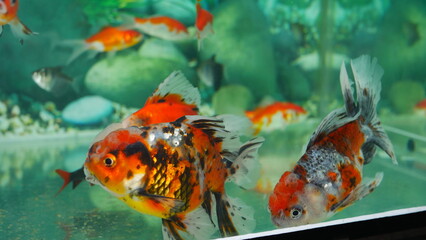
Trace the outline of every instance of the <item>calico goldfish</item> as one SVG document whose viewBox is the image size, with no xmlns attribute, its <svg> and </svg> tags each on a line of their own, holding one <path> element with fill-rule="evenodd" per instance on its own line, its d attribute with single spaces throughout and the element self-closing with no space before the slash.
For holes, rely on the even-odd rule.
<svg viewBox="0 0 426 240">
<path fill-rule="evenodd" d="M 298 121 L 306 117 L 307 113 L 305 109 L 295 104 L 286 102 L 275 102 L 269 105 L 257 108 L 251 111 L 246 111 L 246 115 L 252 122 L 255 130 L 255 134 L 257 134 L 261 131 L 269 132 L 277 129 L 281 129 L 285 127 L 290 123 Z"/>
<path fill-rule="evenodd" d="M 170 122 L 174 121 L 183 116 L 188 115 L 197 115 L 201 99 L 198 89 L 191 85 L 191 84 L 180 71 L 175 71 L 166 78 L 146 101 L 143 107 L 129 116 L 120 123 L 113 123 L 97 135 L 94 141 L 98 141 L 102 139 L 108 134 L 113 131 L 120 128 L 125 128 L 133 126 L 141 127 L 159 123 Z M 59 169 L 55 171 L 64 179 L 64 184 L 58 192 L 58 194 L 71 182 L 73 182 L 73 189 L 84 179 L 83 167 L 71 173 Z"/>
<path fill-rule="evenodd" d="M 380 98 L 381 84 L 380 80 L 383 74 L 383 70 L 377 63 L 377 59 L 371 60 L 369 56 L 362 56 L 350 62 L 351 63 L 356 89 L 357 103 L 355 100 L 347 72 L 344 63 L 341 65 L 340 82 L 345 104 L 344 108 L 337 109 L 328 114 L 319 125 L 309 141 L 304 154 L 299 160 L 292 171 L 286 171 L 281 177 L 269 199 L 269 208 L 273 223 L 279 227 L 287 227 L 319 222 L 328 218 L 369 194 L 379 185 L 384 173 L 377 173 L 373 180 L 363 179 L 362 171 L 364 166 L 372 161 L 377 147 L 383 149 L 396 165 L 397 162 L 392 145 L 376 114 L 376 107 Z"/>
<path fill-rule="evenodd" d="M 20 21 L 17 15 L 18 10 L 19 6 L 19 0 L 0 0 L 0 37 L 3 31 L 4 25 L 10 25 L 12 31 L 15 36 L 20 39 L 20 43 L 23 44 L 23 40 L 26 36 L 30 35 L 37 34 L 37 33 L 32 32 L 29 28 Z"/>
<path fill-rule="evenodd" d="M 154 16 L 156 17 L 142 18 L 135 17 L 133 21 L 133 25 L 135 29 L 139 30 L 146 34 L 163 39 L 168 40 L 173 40 L 173 41 L 189 39 L 190 37 L 186 26 L 179 21 L 175 19 L 165 16 Z"/>
<path fill-rule="evenodd" d="M 71 62 L 83 53 L 87 51 L 91 51 L 93 55 L 102 52 L 107 52 L 114 53 L 114 52 L 126 49 L 135 45 L 142 41 L 144 35 L 137 31 L 120 27 L 116 27 L 106 26 L 99 31 L 95 34 L 84 40 L 70 40 L 64 41 L 61 45 L 70 45 L 74 47 L 74 51 L 67 62 Z"/>
<path fill-rule="evenodd" d="M 198 3 L 202 0 L 197 0 L 196 7 L 196 19 L 195 23 L 196 31 L 196 36 L 198 40 L 198 49 L 200 49 L 201 48 L 202 40 L 208 36 L 214 33 L 213 30 L 213 21 L 214 17 L 210 12 L 205 9 L 202 8 L 200 3 Z"/>
<path fill-rule="evenodd" d="M 91 146 L 86 160 L 84 164 L 84 171 L 87 181 L 100 186 L 138 212 L 162 218 L 163 238 L 168 239 L 181 239 L 188 236 L 196 238 L 207 238 L 218 228 L 222 236 L 230 236 L 249 232 L 254 228 L 255 222 L 252 209 L 239 200 L 228 197 L 225 191 L 225 182 L 230 181 L 243 185 L 251 181 L 249 175 L 254 165 L 255 156 L 263 141 L 261 138 L 253 139 L 241 145 L 237 135 L 225 129 L 224 120 L 213 117 L 191 116 L 184 116 L 173 122 L 153 124 L 147 126 L 123 128 L 111 132 L 104 138 Z"/>
</svg>

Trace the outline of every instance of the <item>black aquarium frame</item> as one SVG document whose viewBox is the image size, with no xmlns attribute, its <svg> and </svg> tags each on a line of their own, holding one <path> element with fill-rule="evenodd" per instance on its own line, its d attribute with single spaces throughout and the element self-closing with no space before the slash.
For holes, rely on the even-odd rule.
<svg viewBox="0 0 426 240">
<path fill-rule="evenodd" d="M 292 231 L 280 233 L 280 230 L 270 231 L 259 233 L 236 236 L 235 239 L 257 239 L 261 240 L 278 239 L 301 240 L 305 240 L 309 239 L 318 240 L 324 239 L 331 240 L 391 240 L 407 239 L 412 240 L 426 240 L 426 206 L 415 209 L 408 209 L 404 212 L 405 209 L 395 210 L 399 213 L 388 215 L 384 214 L 382 218 L 379 214 L 374 214 L 373 219 L 368 219 L 368 214 L 364 220 L 352 220 L 352 218 L 332 221 L 326 226 L 314 226 L 307 229 L 299 229 Z M 339 223 L 335 222 L 342 221 Z"/>
</svg>

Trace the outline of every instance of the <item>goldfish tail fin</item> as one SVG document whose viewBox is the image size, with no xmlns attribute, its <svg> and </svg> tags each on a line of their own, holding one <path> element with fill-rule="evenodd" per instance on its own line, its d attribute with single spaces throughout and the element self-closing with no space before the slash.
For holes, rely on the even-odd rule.
<svg viewBox="0 0 426 240">
<path fill-rule="evenodd" d="M 358 105 L 363 125 L 371 130 L 369 136 L 367 133 L 367 140 L 362 149 L 365 157 L 365 162 L 370 162 L 375 150 L 375 145 L 376 145 L 385 151 L 392 160 L 394 164 L 398 164 L 395 155 L 392 144 L 382 126 L 376 112 L 377 105 L 380 98 L 381 84 L 380 80 L 383 75 L 384 71 L 377 63 L 377 59 L 375 58 L 371 60 L 370 56 L 364 55 L 351 61 L 351 65 L 355 81 Z"/>
<path fill-rule="evenodd" d="M 169 219 L 163 219 L 163 228 L 162 226 L 163 234 L 163 239 L 209 239 L 211 235 L 213 235 L 216 230 L 213 224 L 204 208 L 200 207 L 184 215 L 182 214 L 174 216 Z"/>
<path fill-rule="evenodd" d="M 59 190 L 55 195 L 56 197 L 71 181 L 70 182 L 71 177 L 71 173 L 60 169 L 56 169 L 55 171 L 62 179 L 63 177 L 64 182 L 62 186 Z"/>
<path fill-rule="evenodd" d="M 181 71 L 174 71 L 164 80 L 154 92 L 152 96 L 147 99 L 146 104 L 156 103 L 160 101 L 166 101 L 166 102 L 170 101 L 174 102 L 178 101 L 187 103 L 189 105 L 193 105 L 197 108 L 200 104 L 201 100 L 200 94 L 197 88 L 192 85 L 187 79 Z"/>
<path fill-rule="evenodd" d="M 216 219 L 218 227 L 222 237 L 232 236 L 240 234 L 246 234 L 252 232 L 256 226 L 256 222 L 254 218 L 254 210 L 239 199 L 237 198 L 232 198 L 227 196 L 223 193 L 213 192 L 214 198 L 214 203 L 216 210 L 216 215 L 214 219 Z"/>
<path fill-rule="evenodd" d="M 238 185 L 246 189 L 254 188 L 260 176 L 260 169 L 261 169 L 259 161 L 257 159 L 257 154 L 259 147 L 264 143 L 264 138 L 260 137 L 252 139 L 241 146 L 235 159 L 232 164 L 228 169 L 229 173 L 229 179 Z"/>
<path fill-rule="evenodd" d="M 73 172 L 68 172 L 60 169 L 56 169 L 55 171 L 62 179 L 63 177 L 64 182 L 62 186 L 59 190 L 55 195 L 56 197 L 71 181 L 73 184 L 73 189 L 77 187 L 84 179 L 85 177 L 83 167 Z"/>
<path fill-rule="evenodd" d="M 22 45 L 25 38 L 29 35 L 35 35 L 39 33 L 33 32 L 16 17 L 9 23 L 11 27 L 12 32 L 20 41 L 21 45 Z"/>
<path fill-rule="evenodd" d="M 374 179 L 365 179 L 363 183 L 359 185 L 345 198 L 340 202 L 335 204 L 331 207 L 331 211 L 339 211 L 349 206 L 353 203 L 363 198 L 375 190 L 375 189 L 381 182 L 383 178 L 383 172 L 378 172 L 380 173 L 376 173 L 376 175 Z"/>
<path fill-rule="evenodd" d="M 59 42 L 55 42 L 54 45 L 58 47 L 67 48 L 72 48 L 72 52 L 70 56 L 67 61 L 67 64 L 69 64 L 73 62 L 75 60 L 81 55 L 88 50 L 88 45 L 84 40 L 78 39 L 71 39 L 67 40 L 62 40 Z"/>
</svg>

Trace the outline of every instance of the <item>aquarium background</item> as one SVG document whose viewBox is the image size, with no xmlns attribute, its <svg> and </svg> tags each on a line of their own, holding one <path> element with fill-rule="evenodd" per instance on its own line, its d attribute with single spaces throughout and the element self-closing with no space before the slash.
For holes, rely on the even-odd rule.
<svg viewBox="0 0 426 240">
<path fill-rule="evenodd" d="M 382 82 L 381 98 L 378 108 L 379 116 L 394 145 L 399 164 L 394 166 L 384 152 L 378 151 L 373 162 L 365 167 L 364 177 L 373 177 L 376 172 L 384 172 L 384 178 L 380 186 L 369 196 L 335 215 L 332 219 L 337 219 L 404 208 L 426 205 L 426 159 L 426 111 L 415 105 L 425 98 L 426 75 L 426 2 L 421 0 L 403 1 L 377 0 L 365 1 L 333 0 L 203 0 L 202 5 L 214 14 L 214 34 L 204 40 L 198 52 L 196 40 L 174 42 L 146 36 L 142 43 L 113 55 L 99 54 L 93 58 L 84 54 L 71 63 L 66 63 L 73 50 L 68 40 L 85 39 L 107 25 L 117 26 L 123 21 L 122 14 L 141 16 L 166 15 L 177 19 L 189 26 L 194 25 L 195 9 L 193 0 L 21 0 L 18 16 L 26 25 L 39 34 L 25 39 L 22 46 L 6 26 L 0 38 L 0 239 L 162 239 L 160 220 L 133 211 L 97 186 L 90 187 L 85 181 L 73 191 L 70 186 L 60 194 L 55 196 L 63 181 L 53 171 L 58 168 L 73 171 L 83 164 L 89 147 L 96 134 L 110 123 L 119 121 L 143 106 L 146 99 L 161 82 L 174 70 L 181 70 L 192 83 L 199 88 L 202 96 L 201 112 L 205 115 L 230 113 L 239 115 L 258 106 L 277 101 L 291 102 L 306 108 L 307 117 L 287 124 L 285 128 L 259 134 L 267 139 L 260 150 L 259 158 L 262 165 L 260 187 L 253 190 L 242 190 L 229 183 L 227 190 L 230 196 L 239 197 L 256 209 L 257 226 L 255 232 L 275 229 L 270 220 L 267 209 L 268 183 L 275 184 L 282 173 L 291 168 L 301 155 L 304 146 L 322 118 L 332 110 L 343 105 L 338 79 L 341 62 L 366 54 L 376 57 L 385 72 Z M 61 66 L 63 72 L 73 78 L 75 88 L 58 97 L 40 88 L 32 79 L 31 74 L 39 68 Z M 206 80 L 200 74 L 200 69 L 211 60 L 222 69 L 222 74 Z"/>
</svg>

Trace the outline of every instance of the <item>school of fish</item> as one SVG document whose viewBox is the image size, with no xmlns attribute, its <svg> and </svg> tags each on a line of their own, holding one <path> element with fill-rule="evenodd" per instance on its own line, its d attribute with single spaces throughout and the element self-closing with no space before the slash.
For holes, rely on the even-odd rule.
<svg viewBox="0 0 426 240">
<path fill-rule="evenodd" d="M 342 64 L 340 74 L 340 81 L 345 107 L 333 111 L 324 118 L 312 136 L 306 148 L 305 154 L 299 159 L 293 170 L 287 171 L 282 175 L 269 198 L 269 209 L 273 223 L 279 227 L 288 227 L 295 226 L 323 221 L 345 208 L 369 194 L 379 185 L 383 177 L 383 173 L 377 173 L 374 179 L 363 179 L 363 167 L 372 161 L 377 147 L 385 151 L 396 165 L 397 162 L 393 147 L 376 114 L 376 107 L 380 98 L 381 84 L 380 80 L 383 74 L 383 69 L 377 64 L 377 60 L 365 55 L 351 61 L 351 65 L 355 83 L 357 102 L 355 100 L 347 72 L 344 64 Z"/>
</svg>

